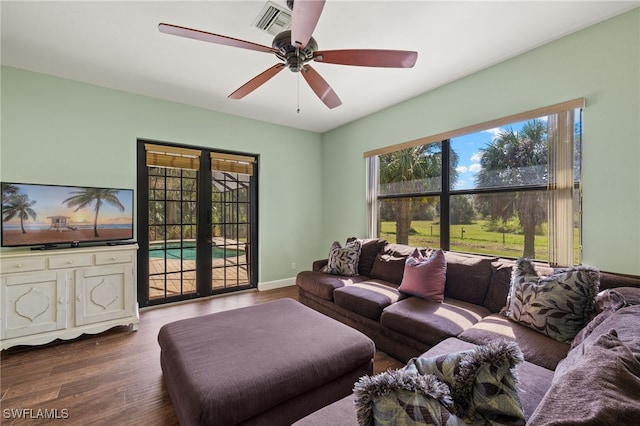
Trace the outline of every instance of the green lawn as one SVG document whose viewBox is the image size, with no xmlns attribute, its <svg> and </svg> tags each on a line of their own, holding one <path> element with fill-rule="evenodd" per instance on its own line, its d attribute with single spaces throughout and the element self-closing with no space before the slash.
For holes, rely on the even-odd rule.
<svg viewBox="0 0 640 426">
<path fill-rule="evenodd" d="M 452 225 L 450 231 L 451 241 L 451 250 L 456 251 L 496 255 L 515 258 L 521 256 L 524 244 L 524 235 L 515 233 L 488 232 L 485 227 L 487 221 L 479 220 L 472 224 L 464 225 Z M 412 221 L 411 228 L 416 231 L 409 236 L 409 244 L 413 246 L 430 247 L 440 247 L 440 224 L 435 221 Z M 546 235 L 535 235 L 535 258 L 539 260 L 548 260 L 548 239 Z M 381 222 L 381 237 L 390 242 L 395 242 L 395 222 Z M 575 241 L 578 242 L 578 229 L 575 233 Z"/>
</svg>

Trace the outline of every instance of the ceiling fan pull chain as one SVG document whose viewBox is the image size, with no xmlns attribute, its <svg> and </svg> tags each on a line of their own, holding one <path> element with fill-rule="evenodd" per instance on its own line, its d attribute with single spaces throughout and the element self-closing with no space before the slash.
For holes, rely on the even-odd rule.
<svg viewBox="0 0 640 426">
<path fill-rule="evenodd" d="M 299 64 L 298 66 L 297 79 L 297 112 L 299 115 L 300 111 L 300 74 L 302 70 Z M 296 46 L 296 56 L 299 62 L 299 47 Z"/>
<path fill-rule="evenodd" d="M 297 75 L 297 112 L 299 115 L 300 111 L 300 72 L 298 72 Z"/>
</svg>

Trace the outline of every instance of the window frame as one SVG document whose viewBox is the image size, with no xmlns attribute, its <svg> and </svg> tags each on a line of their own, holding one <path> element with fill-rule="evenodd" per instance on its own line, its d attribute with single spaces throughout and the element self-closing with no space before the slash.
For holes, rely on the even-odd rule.
<svg viewBox="0 0 640 426">
<path fill-rule="evenodd" d="M 440 248 L 444 250 L 450 250 L 451 244 L 450 201 L 452 196 L 486 194 L 501 194 L 534 191 L 544 191 L 551 194 L 553 190 L 548 182 L 540 184 L 522 185 L 503 187 L 451 189 L 450 184 L 451 139 L 457 137 L 533 119 L 579 110 L 581 115 L 585 105 L 584 98 L 579 98 L 573 100 L 501 118 L 451 131 L 365 152 L 363 155 L 366 159 L 367 177 L 368 231 L 369 238 L 375 238 L 379 236 L 378 202 L 382 200 L 405 198 L 430 197 L 440 197 Z M 380 165 L 379 156 L 401 150 L 434 143 L 440 143 L 442 159 L 441 178 L 441 191 L 423 191 L 410 193 L 378 195 Z M 582 175 L 574 176 L 573 191 L 577 191 L 580 204 L 577 211 L 572 208 L 572 218 L 577 212 L 580 216 L 580 233 L 582 229 Z M 577 263 L 582 262 L 582 235 L 579 236 Z M 550 246 L 549 264 L 557 265 L 556 258 Z M 565 246 L 556 250 L 566 250 Z M 552 239 L 549 234 L 549 245 Z"/>
</svg>

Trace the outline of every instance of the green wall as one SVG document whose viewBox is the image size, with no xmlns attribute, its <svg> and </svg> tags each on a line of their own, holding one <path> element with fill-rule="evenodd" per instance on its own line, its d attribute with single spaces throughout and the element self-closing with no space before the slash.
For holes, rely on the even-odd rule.
<svg viewBox="0 0 640 426">
<path fill-rule="evenodd" d="M 323 134 L 324 198 L 323 246 L 327 247 L 334 239 L 341 240 L 350 235 L 366 236 L 365 162 L 363 152 L 440 133 L 581 97 L 587 99 L 583 115 L 583 262 L 603 270 L 640 275 L 640 8 L 629 12 L 571 35 L 372 115 Z"/>
<path fill-rule="evenodd" d="M 3 181 L 136 188 L 136 142 L 139 138 L 224 149 L 259 154 L 259 253 L 259 283 L 268 283 L 293 277 L 298 271 L 292 270 L 292 262 L 296 262 L 298 270 L 311 264 L 322 250 L 322 201 L 320 196 L 322 187 L 320 162 L 307 160 L 321 158 L 321 138 L 319 134 L 218 113 L 202 109 L 11 68 L 3 67 L 1 71 L 1 104 L 0 179 Z"/>
<path fill-rule="evenodd" d="M 260 154 L 260 283 L 270 283 L 293 278 L 292 261 L 301 269 L 308 269 L 314 259 L 325 257 L 330 243 L 353 235 L 366 236 L 365 151 L 443 132 L 580 97 L 587 98 L 583 119 L 583 158 L 584 206 L 583 225 L 584 263 L 609 271 L 640 275 L 640 55 L 640 8 L 634 10 L 357 121 L 321 135 L 20 70 L 2 67 L 1 84 L 0 180 L 135 188 L 135 139 L 142 138 Z"/>
</svg>

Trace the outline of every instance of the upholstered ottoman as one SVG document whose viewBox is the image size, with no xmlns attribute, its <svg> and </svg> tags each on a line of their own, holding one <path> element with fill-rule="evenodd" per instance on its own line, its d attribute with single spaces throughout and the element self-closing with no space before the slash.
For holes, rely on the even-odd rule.
<svg viewBox="0 0 640 426">
<path fill-rule="evenodd" d="M 161 366 L 170 397 L 181 425 L 288 425 L 320 408 L 349 395 L 358 378 L 373 371 L 374 344 L 368 337 L 291 299 L 281 299 L 257 305 L 178 321 L 164 325 L 159 332 L 158 339 L 161 350 Z"/>
</svg>

